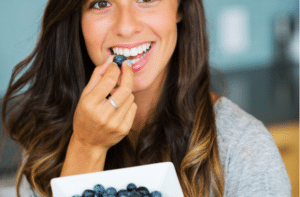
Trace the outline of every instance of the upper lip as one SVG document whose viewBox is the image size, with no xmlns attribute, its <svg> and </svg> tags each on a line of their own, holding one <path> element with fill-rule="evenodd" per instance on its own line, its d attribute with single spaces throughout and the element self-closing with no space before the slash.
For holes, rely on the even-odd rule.
<svg viewBox="0 0 300 197">
<path fill-rule="evenodd" d="M 146 41 L 144 42 L 140 42 L 129 44 L 118 44 L 111 47 L 109 48 L 112 49 L 116 47 L 119 48 L 125 48 L 130 49 L 146 43 L 155 43 L 151 41 Z"/>
</svg>

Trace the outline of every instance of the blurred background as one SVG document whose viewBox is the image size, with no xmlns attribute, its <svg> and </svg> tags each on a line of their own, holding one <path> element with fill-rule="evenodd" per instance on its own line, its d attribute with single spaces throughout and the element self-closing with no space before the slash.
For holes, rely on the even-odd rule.
<svg viewBox="0 0 300 197">
<path fill-rule="evenodd" d="M 299 196 L 299 59 L 299 0 L 254 0 L 250 1 L 230 0 L 203 0 L 205 5 L 210 43 L 210 55 L 213 90 L 218 94 L 225 96 L 237 104 L 243 109 L 254 116 L 266 125 L 273 137 L 279 149 L 286 166 L 292 185 L 293 197 Z M 14 66 L 26 57 L 33 49 L 38 37 L 42 15 L 46 4 L 46 0 L 31 0 L 27 1 L 11 0 L 0 2 L 0 9 L 1 13 L 0 22 L 1 27 L 0 32 L 0 99 L 4 95 Z M 2 151 L 0 166 L 0 197 L 16 196 L 14 187 L 17 168 L 20 163 L 20 147 L 9 139 L 3 141 L 2 132 L 3 134 L 2 124 L 0 124 L 1 147 Z"/>
</svg>

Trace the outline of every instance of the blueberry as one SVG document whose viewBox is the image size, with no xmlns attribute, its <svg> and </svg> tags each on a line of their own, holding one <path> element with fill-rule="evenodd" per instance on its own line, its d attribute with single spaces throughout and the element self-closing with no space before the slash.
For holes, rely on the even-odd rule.
<svg viewBox="0 0 300 197">
<path fill-rule="evenodd" d="M 123 193 L 125 194 L 119 194 L 118 197 L 128 197 L 127 193 Z"/>
<path fill-rule="evenodd" d="M 98 195 L 103 194 L 105 190 L 104 186 L 99 184 L 98 184 L 96 185 L 95 185 L 93 189 L 96 193 Z"/>
<path fill-rule="evenodd" d="M 93 189 L 95 190 L 90 190 L 88 189 L 83 192 L 82 196 L 78 195 L 74 195 L 71 197 L 162 197 L 162 196 L 161 192 L 157 191 L 154 191 L 150 193 L 147 187 L 142 186 L 138 188 L 136 186 L 134 183 L 129 183 L 131 184 L 128 184 L 126 189 L 122 189 L 117 192 L 117 191 L 114 187 L 110 187 L 105 190 L 104 186 L 99 184 L 95 185 Z"/>
<path fill-rule="evenodd" d="M 151 192 L 151 197 L 162 197 L 162 194 L 158 191 L 155 191 Z"/>
<path fill-rule="evenodd" d="M 136 191 L 132 191 L 131 193 L 130 191 L 129 197 L 142 197 L 142 195 Z"/>
<path fill-rule="evenodd" d="M 122 189 L 118 191 L 118 197 L 128 197 L 129 193 L 127 190 Z"/>
<path fill-rule="evenodd" d="M 124 56 L 122 55 L 118 55 L 114 57 L 113 62 L 114 62 L 119 66 L 117 67 L 121 68 L 123 61 L 127 60 L 128 59 Z"/>
<path fill-rule="evenodd" d="M 91 190 L 85 190 L 82 195 L 82 197 L 94 197 L 96 193 L 95 191 Z"/>
<path fill-rule="evenodd" d="M 105 191 L 102 195 L 102 197 L 108 197 L 109 196 Z"/>
<path fill-rule="evenodd" d="M 135 190 L 140 193 L 142 196 L 149 195 L 149 190 L 145 187 L 140 187 Z"/>
<path fill-rule="evenodd" d="M 108 194 L 116 195 L 117 194 L 117 190 L 115 188 L 111 187 L 109 187 L 106 191 L 107 195 Z"/>
<path fill-rule="evenodd" d="M 127 185 L 127 191 L 132 191 L 137 189 L 135 188 L 137 188 L 135 184 L 131 183 Z"/>
</svg>

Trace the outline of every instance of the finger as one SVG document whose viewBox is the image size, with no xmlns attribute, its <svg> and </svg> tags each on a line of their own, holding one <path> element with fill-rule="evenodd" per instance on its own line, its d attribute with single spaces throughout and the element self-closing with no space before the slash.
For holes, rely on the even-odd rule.
<svg viewBox="0 0 300 197">
<path fill-rule="evenodd" d="M 124 70 L 123 65 L 126 65 L 130 67 L 129 70 L 133 71 L 132 70 L 131 65 L 128 64 L 128 60 L 124 60 L 126 61 L 123 61 L 121 68 L 120 68 L 122 72 L 121 75 L 122 76 L 124 72 L 124 71 L 123 68 Z M 120 86 L 121 81 L 121 77 L 119 77 L 117 85 L 117 87 Z M 128 67 L 124 66 L 126 70 L 127 68 L 128 70 Z"/>
<path fill-rule="evenodd" d="M 133 82 L 134 74 L 132 70 L 132 68 L 133 67 L 129 66 L 127 59 L 126 61 L 124 61 L 121 68 L 122 70 L 120 82 L 121 85 L 122 83 L 122 86 L 130 87 L 131 91 L 133 88 Z"/>
<path fill-rule="evenodd" d="M 98 82 L 89 94 L 90 97 L 97 103 L 101 103 L 111 91 L 112 91 L 116 84 L 121 72 L 117 65 L 114 63 L 110 63 L 108 68 L 106 72 L 99 82 Z"/>
<path fill-rule="evenodd" d="M 128 135 L 129 132 L 132 127 L 135 117 L 137 109 L 137 107 L 136 103 L 133 102 L 130 108 L 130 109 L 126 115 L 124 119 L 124 120 L 119 127 L 119 129 L 123 135 Z"/>
<path fill-rule="evenodd" d="M 134 101 L 134 97 L 133 94 L 131 94 L 120 108 L 114 112 L 109 122 L 109 125 L 116 128 L 123 122 L 126 115 L 130 109 L 131 106 Z"/>
<path fill-rule="evenodd" d="M 98 111 L 102 111 L 107 113 L 102 114 L 102 118 L 106 120 L 107 123 L 105 125 L 106 129 L 113 131 L 111 132 L 115 132 L 119 131 L 117 130 L 120 125 L 124 120 L 124 119 L 130 108 L 134 100 L 134 96 L 135 95 L 131 94 L 124 103 L 124 104 L 117 109 L 114 108 L 114 107 L 110 101 L 109 99 L 106 103 L 102 103 L 97 110 Z"/>
<path fill-rule="evenodd" d="M 106 72 L 110 63 L 112 63 L 114 56 L 111 55 L 106 61 L 103 65 L 99 66 L 97 66 L 94 70 L 90 79 L 87 85 L 84 89 L 82 95 L 84 96 L 90 92 L 96 85 L 101 79 Z"/>
<path fill-rule="evenodd" d="M 133 102 L 134 98 L 132 94 L 121 108 L 120 108 L 115 112 L 113 116 L 107 124 L 105 124 L 104 129 L 108 131 L 110 131 L 109 134 L 110 142 L 112 142 L 112 144 L 115 144 L 122 140 L 129 132 L 132 126 L 136 112 L 137 108 L 137 105 Z M 126 121 L 125 125 L 124 121 Z"/>
<path fill-rule="evenodd" d="M 134 74 L 131 67 L 127 64 L 127 60 L 123 62 L 122 67 L 121 79 L 120 86 L 117 88 L 116 88 L 115 92 L 110 95 L 112 95 L 111 97 L 114 101 L 118 107 L 123 105 L 123 104 L 132 93 L 133 87 L 133 80 Z"/>
</svg>

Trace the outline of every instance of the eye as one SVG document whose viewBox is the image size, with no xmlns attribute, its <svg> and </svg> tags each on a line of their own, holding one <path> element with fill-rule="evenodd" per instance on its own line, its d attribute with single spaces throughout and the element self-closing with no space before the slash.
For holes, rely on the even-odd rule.
<svg viewBox="0 0 300 197">
<path fill-rule="evenodd" d="M 89 9 L 93 9 L 100 10 L 105 9 L 107 7 L 109 6 L 107 5 L 111 6 L 111 5 L 108 1 L 102 0 L 95 0 L 92 2 L 91 3 L 89 7 Z M 158 0 L 136 0 L 140 3 L 143 3 L 147 5 L 154 3 L 154 2 Z"/>
<path fill-rule="evenodd" d="M 154 1 L 156 1 L 156 0 L 137 0 L 138 2 L 140 2 L 140 3 L 145 3 L 145 4 L 152 4 Z M 142 2 L 139 1 L 142 1 Z M 143 2 L 144 1 L 144 2 Z"/>
<path fill-rule="evenodd" d="M 112 6 L 111 5 L 108 1 L 104 1 L 96 0 L 97 1 L 93 1 L 90 5 L 89 8 L 92 9 L 96 9 L 100 10 L 105 9 L 108 5 Z"/>
</svg>

